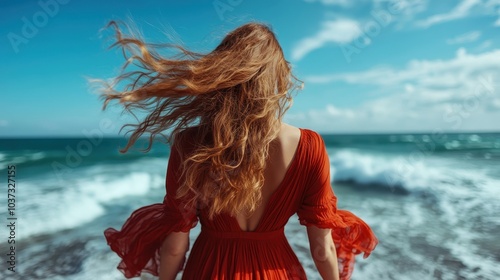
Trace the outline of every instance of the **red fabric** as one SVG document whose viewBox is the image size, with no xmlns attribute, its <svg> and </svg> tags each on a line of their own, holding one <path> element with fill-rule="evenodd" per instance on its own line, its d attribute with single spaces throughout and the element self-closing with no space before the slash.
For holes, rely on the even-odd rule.
<svg viewBox="0 0 500 280">
<path fill-rule="evenodd" d="M 355 255 L 363 253 L 366 259 L 379 242 L 368 225 L 349 211 L 336 209 L 337 200 L 331 187 L 329 158 L 322 137 L 312 130 L 301 128 L 301 138 L 296 152 L 283 181 L 271 197 L 265 209 L 264 214 L 255 231 L 247 232 L 241 230 L 236 219 L 226 214 L 217 215 L 213 220 L 209 220 L 207 209 L 200 208 L 197 216 L 195 209 L 186 209 L 181 202 L 173 197 L 178 186 L 177 177 L 180 160 L 178 154 L 172 149 L 167 171 L 166 188 L 167 192 L 163 203 L 146 206 L 135 211 L 125 223 L 120 231 L 110 228 L 105 231 L 105 236 L 109 245 L 122 259 L 118 267 L 127 278 L 138 276 L 144 271 L 158 276 L 160 245 L 169 233 L 181 231 L 187 232 L 200 221 L 202 229 L 192 248 L 183 272 L 183 279 L 232 279 L 239 280 L 262 279 L 307 279 L 304 270 L 284 235 L 284 227 L 290 217 L 296 213 L 302 225 L 332 229 L 332 236 L 337 248 L 337 254 L 341 279 L 348 280 L 353 272 Z"/>
<path fill-rule="evenodd" d="M 332 229 L 332 237 L 336 246 L 337 258 L 339 263 L 340 279 L 350 279 L 352 273 L 354 269 L 355 257 L 356 254 L 364 253 L 363 257 L 367 258 L 379 242 L 371 229 L 364 221 L 349 211 L 337 209 L 337 198 L 334 193 L 331 185 L 329 156 L 322 138 L 317 135 L 314 147 L 318 150 L 317 156 L 314 157 L 317 161 L 311 170 L 311 175 L 314 179 L 308 188 L 300 206 L 297 212 L 301 224 L 307 226 L 313 225 L 320 228 L 328 228 Z"/>
</svg>

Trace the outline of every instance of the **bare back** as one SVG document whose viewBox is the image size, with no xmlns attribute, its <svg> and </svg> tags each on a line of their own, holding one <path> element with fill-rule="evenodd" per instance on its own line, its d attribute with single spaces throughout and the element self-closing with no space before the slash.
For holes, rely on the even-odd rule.
<svg viewBox="0 0 500 280">
<path fill-rule="evenodd" d="M 282 123 L 281 129 L 275 143 L 272 143 L 273 148 L 270 149 L 268 160 L 266 164 L 264 184 L 262 188 L 262 201 L 254 213 L 249 217 L 242 214 L 235 217 L 242 231 L 254 231 L 257 227 L 261 219 L 267 204 L 271 196 L 280 185 L 284 178 L 290 164 L 292 162 L 300 140 L 301 134 L 300 130 L 298 128 L 285 123 Z"/>
</svg>

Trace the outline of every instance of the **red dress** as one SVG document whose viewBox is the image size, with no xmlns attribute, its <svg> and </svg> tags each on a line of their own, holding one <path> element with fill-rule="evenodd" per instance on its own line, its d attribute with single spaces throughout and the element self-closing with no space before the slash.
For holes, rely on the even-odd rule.
<svg viewBox="0 0 500 280">
<path fill-rule="evenodd" d="M 305 226 L 314 225 L 320 228 L 331 228 L 336 248 L 341 279 L 349 279 L 354 268 L 354 256 L 363 252 L 366 259 L 379 242 L 370 227 L 358 217 L 348 211 L 336 209 L 337 199 L 332 190 L 330 178 L 330 162 L 323 139 L 317 132 L 300 127 L 301 135 L 297 149 L 283 180 L 270 198 L 255 232 L 242 231 L 236 219 L 226 214 L 216 215 L 213 220 L 208 220 L 208 209 L 184 209 L 182 201 L 174 198 L 174 194 L 178 186 L 176 177 L 180 159 L 178 153 L 172 152 L 168 164 L 166 179 L 166 194 L 164 202 L 143 207 L 133 212 L 120 231 L 110 228 L 104 232 L 109 245 L 122 259 L 118 267 L 127 278 L 136 277 L 145 271 L 157 276 L 159 265 L 159 249 L 165 237 L 171 232 L 188 231 L 201 222 L 201 232 L 193 245 L 183 272 L 183 279 L 231 279 L 239 280 L 262 279 L 307 279 L 304 270 L 284 235 L 284 227 L 291 216 L 297 213 L 300 223 Z"/>
</svg>

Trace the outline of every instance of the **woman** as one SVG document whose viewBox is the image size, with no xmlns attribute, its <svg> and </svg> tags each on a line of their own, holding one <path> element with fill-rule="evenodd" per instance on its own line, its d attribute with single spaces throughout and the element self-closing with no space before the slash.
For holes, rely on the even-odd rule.
<svg viewBox="0 0 500 280">
<path fill-rule="evenodd" d="M 109 246 L 123 259 L 118 267 L 127 278 L 138 276 L 145 271 L 164 279 L 173 279 L 183 270 L 183 279 L 306 279 L 305 272 L 284 236 L 284 227 L 290 217 L 296 213 L 302 225 L 306 225 L 312 257 L 323 279 L 349 279 L 354 267 L 354 256 L 362 252 L 367 258 L 378 242 L 370 227 L 351 212 L 336 209 L 336 198 L 331 188 L 329 159 L 323 140 L 315 131 L 291 126 L 282 122 L 282 117 L 291 105 L 295 79 L 273 32 L 264 25 L 256 23 L 246 24 L 229 33 L 213 51 L 205 55 L 191 52 L 179 46 L 172 46 L 181 51 L 181 56 L 168 59 L 161 56 L 154 50 L 157 45 L 148 44 L 134 37 L 124 37 L 116 23 L 112 22 L 118 41 L 111 46 L 122 46 L 128 64 L 134 60 L 142 70 L 122 74 L 115 80 L 133 79 L 124 91 L 118 91 L 108 84 L 103 96 L 105 109 L 109 101 L 117 100 L 130 112 L 143 110 L 148 114 L 142 122 L 131 125 L 134 129 L 124 152 L 144 133 L 150 134 L 149 143 L 168 129 L 174 128 L 167 138 L 171 148 L 166 175 L 166 195 L 163 202 L 143 207 L 133 212 L 120 231 L 111 228 L 104 231 Z M 189 230 L 201 222 L 201 232 L 193 246 L 186 264 L 185 256 L 189 248 Z"/>
</svg>

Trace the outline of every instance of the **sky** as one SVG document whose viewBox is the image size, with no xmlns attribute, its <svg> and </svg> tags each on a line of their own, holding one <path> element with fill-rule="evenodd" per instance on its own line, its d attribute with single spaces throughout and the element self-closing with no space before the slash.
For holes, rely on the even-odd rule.
<svg viewBox="0 0 500 280">
<path fill-rule="evenodd" d="M 288 124 L 315 130 L 321 133 L 332 133 L 491 132 L 500 130 L 500 0 L 458 0 L 454 1 L 404 0 L 253 0 L 229 0 L 189 1 L 152 0 L 132 1 L 116 0 L 104 1 L 86 0 L 0 1 L 0 57 L 0 137 L 19 137 L 84 136 L 99 134 L 118 137 L 121 125 L 135 120 L 121 114 L 121 109 L 117 104 L 102 112 L 102 102 L 86 78 L 108 79 L 117 75 L 125 60 L 119 49 L 110 49 L 112 30 L 102 29 L 111 20 L 129 20 L 139 28 L 147 41 L 180 43 L 194 51 L 208 52 L 214 49 L 227 32 L 247 22 L 256 21 L 271 25 L 296 76 L 304 82 L 304 89 L 294 93 L 294 100 L 284 119 Z"/>
</svg>

